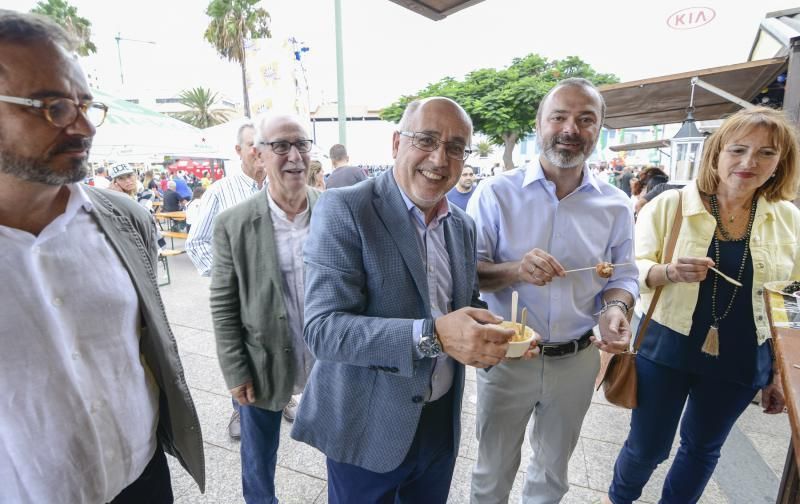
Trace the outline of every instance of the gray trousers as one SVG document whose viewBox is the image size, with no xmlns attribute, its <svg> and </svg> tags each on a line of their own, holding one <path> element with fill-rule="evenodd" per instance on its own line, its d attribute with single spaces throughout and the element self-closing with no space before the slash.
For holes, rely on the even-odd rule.
<svg viewBox="0 0 800 504">
<path fill-rule="evenodd" d="M 557 504 L 568 490 L 568 463 L 579 438 L 583 419 L 591 403 L 594 381 L 599 370 L 599 353 L 595 347 L 591 346 L 574 355 L 557 357 L 540 356 L 530 361 L 513 360 L 494 367 L 488 372 L 477 370 L 477 396 L 476 435 L 479 443 L 478 458 L 473 471 L 471 487 L 471 502 L 475 504 L 507 503 L 512 486 L 521 461 L 521 450 L 526 428 L 533 413 L 534 419 L 528 432 L 533 454 L 529 462 L 521 501 L 526 504 Z"/>
</svg>

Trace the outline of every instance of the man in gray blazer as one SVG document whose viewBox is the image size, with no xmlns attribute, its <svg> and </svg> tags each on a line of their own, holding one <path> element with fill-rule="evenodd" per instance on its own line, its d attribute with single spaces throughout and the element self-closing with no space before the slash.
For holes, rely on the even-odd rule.
<svg viewBox="0 0 800 504">
<path fill-rule="evenodd" d="M 485 324 L 501 321 L 478 299 L 474 224 L 461 209 L 448 204 L 445 195 L 459 179 L 473 131 L 470 118 L 458 104 L 446 98 L 431 98 L 409 104 L 393 137 L 394 169 L 379 177 L 351 187 L 326 191 L 317 206 L 305 250 L 306 278 L 305 339 L 317 360 L 292 430 L 292 437 L 316 447 L 327 455 L 329 503 L 411 502 L 444 503 L 447 499 L 460 436 L 460 416 L 465 364 L 481 367 L 497 364 L 503 358 L 513 332 Z"/>
<path fill-rule="evenodd" d="M 223 375 L 233 397 L 240 404 L 242 481 L 245 502 L 277 503 L 274 484 L 282 411 L 293 395 L 302 392 L 314 362 L 303 340 L 303 304 L 304 294 L 302 249 L 308 235 L 310 216 L 319 193 L 305 184 L 312 142 L 296 117 L 281 116 L 261 120 L 256 133 L 257 154 L 266 167 L 269 182 L 265 190 L 218 215 L 213 228 L 213 258 L 210 300 L 219 360 Z"/>
</svg>

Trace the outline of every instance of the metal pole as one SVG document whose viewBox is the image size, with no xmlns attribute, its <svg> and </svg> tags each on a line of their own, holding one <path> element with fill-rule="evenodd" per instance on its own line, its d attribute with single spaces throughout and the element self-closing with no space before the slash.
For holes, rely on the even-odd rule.
<svg viewBox="0 0 800 504">
<path fill-rule="evenodd" d="M 335 0 L 336 44 L 337 76 L 338 121 L 339 129 L 339 143 L 346 146 L 346 114 L 344 84 L 343 58 L 342 25 L 341 0 Z"/>
<path fill-rule="evenodd" d="M 115 37 L 117 45 L 118 53 L 118 58 L 120 70 L 120 76 L 121 84 L 124 85 L 124 79 L 122 62 L 121 55 L 120 43 L 121 37 L 121 33 L 118 33 L 116 37 Z"/>
</svg>

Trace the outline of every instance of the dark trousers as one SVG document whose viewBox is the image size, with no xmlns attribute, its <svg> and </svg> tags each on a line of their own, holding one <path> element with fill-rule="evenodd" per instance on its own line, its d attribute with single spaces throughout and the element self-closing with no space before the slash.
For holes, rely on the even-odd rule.
<svg viewBox="0 0 800 504">
<path fill-rule="evenodd" d="M 656 467 L 668 457 L 679 421 L 681 441 L 680 446 L 665 481 L 660 502 L 664 504 L 690 504 L 698 501 L 717 464 L 722 446 L 734 424 L 756 393 L 756 389 L 704 376 L 686 373 L 653 362 L 639 355 L 636 360 L 638 384 L 638 407 L 633 410 L 629 435 L 616 461 L 613 480 L 608 494 L 614 504 L 626 504 L 637 500 Z"/>
<path fill-rule="evenodd" d="M 275 504 L 279 502 L 275 494 L 275 475 L 280 435 L 280 428 L 282 415 L 281 411 L 275 412 L 252 406 L 245 406 L 239 405 L 241 432 L 240 452 L 241 458 L 243 494 L 246 503 Z"/>
<path fill-rule="evenodd" d="M 153 457 L 139 478 L 127 487 L 112 500 L 110 504 L 138 504 L 142 503 L 155 504 L 171 504 L 174 500 L 169 469 L 163 449 L 158 445 Z"/>
<path fill-rule="evenodd" d="M 424 406 L 414 439 L 408 453 L 402 463 L 395 469 L 386 473 L 376 473 L 357 466 L 327 459 L 328 479 L 328 504 L 393 504 L 406 503 L 413 504 L 424 503 L 429 504 L 446 503 L 449 492 L 456 456 L 453 444 L 453 389 L 446 396 Z"/>
</svg>

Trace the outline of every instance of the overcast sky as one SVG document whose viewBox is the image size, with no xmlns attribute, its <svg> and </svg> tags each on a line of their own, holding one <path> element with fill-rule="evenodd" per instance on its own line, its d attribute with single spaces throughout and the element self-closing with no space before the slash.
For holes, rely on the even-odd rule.
<svg viewBox="0 0 800 504">
<path fill-rule="evenodd" d="M 625 81 L 746 61 L 760 22 L 767 12 L 794 7 L 797 0 L 663 0 L 653 3 L 639 0 L 548 2 L 532 0 L 488 0 L 437 23 L 386 0 L 342 0 L 344 23 L 344 56 L 347 105 L 386 106 L 402 94 L 409 94 L 445 76 L 459 77 L 476 68 L 508 66 L 512 59 L 534 52 L 553 59 L 577 54 L 599 71 L 615 73 Z M 168 95 L 192 86 L 206 86 L 241 101 L 240 73 L 237 65 L 222 61 L 202 36 L 209 19 L 205 16 L 206 0 L 72 0 L 80 14 L 91 21 L 98 54 L 84 60 L 86 71 L 96 72 L 103 89 L 129 97 L 149 91 Z M 271 13 L 273 36 L 294 36 L 311 48 L 305 57 L 313 100 L 336 100 L 334 0 L 264 0 L 261 5 Z M 673 30 L 665 22 L 674 11 L 693 6 L 711 7 L 717 14 L 712 22 L 693 30 Z M 117 45 L 114 38 L 118 32 L 125 38 L 155 41 L 155 45 L 123 41 L 120 50 L 127 88 L 120 93 Z M 37 2 L 30 0 L 3 0 L 4 7 L 27 11 Z"/>
</svg>

